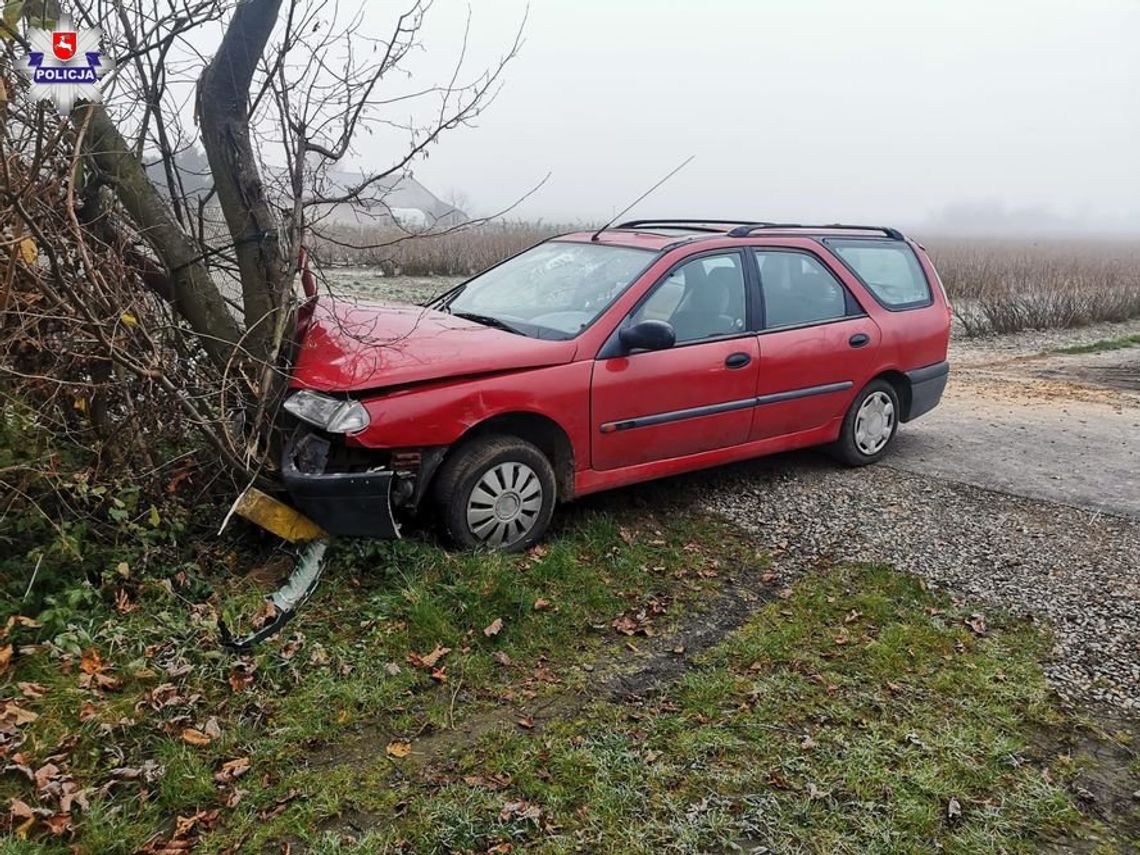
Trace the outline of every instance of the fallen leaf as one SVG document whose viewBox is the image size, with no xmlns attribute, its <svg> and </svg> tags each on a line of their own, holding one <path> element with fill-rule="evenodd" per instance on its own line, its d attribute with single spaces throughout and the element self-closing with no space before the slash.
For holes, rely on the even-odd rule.
<svg viewBox="0 0 1140 855">
<path fill-rule="evenodd" d="M 403 758 L 409 756 L 412 752 L 412 747 L 410 743 L 406 741 L 391 741 L 386 748 L 386 752 L 389 756 L 397 758 Z"/>
<path fill-rule="evenodd" d="M 502 651 L 495 651 L 492 655 L 495 660 L 501 665 L 508 668 L 512 663 L 512 661 L 508 654 Z"/>
<path fill-rule="evenodd" d="M 48 785 L 57 781 L 60 776 L 60 771 L 59 767 L 51 763 L 47 763 L 35 771 L 34 776 L 34 781 L 37 790 L 43 791 Z"/>
<path fill-rule="evenodd" d="M 533 729 L 535 725 L 534 719 L 531 717 L 520 719 L 516 721 L 517 725 L 525 729 Z"/>
<path fill-rule="evenodd" d="M 957 798 L 951 797 L 947 805 L 946 815 L 949 822 L 954 823 L 961 819 L 962 812 L 960 803 Z"/>
<path fill-rule="evenodd" d="M 228 681 L 233 691 L 238 692 L 244 691 L 253 681 L 253 674 L 239 666 L 231 670 Z"/>
<path fill-rule="evenodd" d="M 219 738 L 222 734 L 221 729 L 216 717 L 210 717 L 203 729 L 204 734 L 211 739 Z"/>
<path fill-rule="evenodd" d="M 963 622 L 976 634 L 980 636 L 985 634 L 986 630 L 986 620 L 984 615 L 980 613 L 975 613 Z"/>
<path fill-rule="evenodd" d="M 59 813 L 47 818 L 43 820 L 44 824 L 53 836 L 61 836 L 66 833 L 71 829 L 71 815 L 64 813 Z"/>
<path fill-rule="evenodd" d="M 808 797 L 812 800 L 818 800 L 826 798 L 830 795 L 830 791 L 821 790 L 815 783 L 809 782 L 808 787 Z"/>
<path fill-rule="evenodd" d="M 6 645 L 0 646 L 0 674 L 7 670 L 13 657 L 14 649 L 13 644 L 8 644 Z"/>
<path fill-rule="evenodd" d="M 504 803 L 500 813 L 501 820 L 505 821 L 515 818 L 533 821 L 536 825 L 542 814 L 542 809 L 536 805 L 530 803 L 525 800 Z"/>
<path fill-rule="evenodd" d="M 203 747 L 209 745 L 211 741 L 211 737 L 199 730 L 192 728 L 184 728 L 180 736 L 184 742 L 197 747 Z"/>
<path fill-rule="evenodd" d="M 94 675 L 107 670 L 107 665 L 103 662 L 97 649 L 90 648 L 82 653 L 80 664 L 80 670 L 89 675 Z"/>
<path fill-rule="evenodd" d="M 402 672 L 398 664 L 394 662 L 390 662 L 385 665 L 385 672 L 390 676 L 397 676 Z"/>
<path fill-rule="evenodd" d="M 439 683 L 447 683 L 446 665 L 437 669 L 433 669 L 431 673 L 431 678 Z"/>
<path fill-rule="evenodd" d="M 120 614 L 126 614 L 131 612 L 137 610 L 138 606 L 132 602 L 124 589 L 120 589 L 116 592 L 115 601 L 115 609 Z"/>
<path fill-rule="evenodd" d="M 533 609 L 537 611 L 553 610 L 553 604 L 548 600 L 544 598 L 538 598 L 533 605 Z"/>
<path fill-rule="evenodd" d="M 414 667 L 424 669 L 434 669 L 439 660 L 451 652 L 451 648 L 441 646 L 437 644 L 431 653 L 421 656 L 411 652 L 406 659 Z"/>
<path fill-rule="evenodd" d="M 262 822 L 274 818 L 284 812 L 289 803 L 295 800 L 301 796 L 301 792 L 293 787 L 284 797 L 278 799 L 274 807 L 268 810 L 259 813 L 258 817 Z"/>
<path fill-rule="evenodd" d="M 0 713 L 0 719 L 9 721 L 17 726 L 21 726 L 35 722 L 39 717 L 37 713 L 24 709 L 14 702 L 7 702 Z"/>
<path fill-rule="evenodd" d="M 221 768 L 214 776 L 214 780 L 221 784 L 227 784 L 231 783 L 245 774 L 250 770 L 251 762 L 249 757 L 242 757 L 223 763 Z"/>
<path fill-rule="evenodd" d="M 487 637 L 492 637 L 498 635 L 501 631 L 503 627 L 503 620 L 500 618 L 496 618 L 492 623 L 483 629 L 483 634 Z"/>
</svg>

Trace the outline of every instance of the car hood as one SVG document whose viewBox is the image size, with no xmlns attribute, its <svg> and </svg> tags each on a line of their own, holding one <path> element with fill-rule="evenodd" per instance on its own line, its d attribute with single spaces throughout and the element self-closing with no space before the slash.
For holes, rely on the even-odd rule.
<svg viewBox="0 0 1140 855">
<path fill-rule="evenodd" d="M 486 326 L 434 310 L 400 304 L 370 304 L 320 301 L 314 308 L 302 339 L 291 383 L 292 387 L 331 392 L 349 392 L 419 383 L 439 379 L 525 369 L 571 362 L 577 349 L 575 341 L 552 341 L 535 339 Z"/>
</svg>

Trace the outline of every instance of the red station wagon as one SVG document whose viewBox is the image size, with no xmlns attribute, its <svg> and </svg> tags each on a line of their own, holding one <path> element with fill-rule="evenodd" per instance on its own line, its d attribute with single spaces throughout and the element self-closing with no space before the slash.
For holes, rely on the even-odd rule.
<svg viewBox="0 0 1140 855">
<path fill-rule="evenodd" d="M 283 454 L 283 475 L 294 504 L 333 535 L 398 537 L 401 519 L 433 507 L 449 538 L 459 546 L 525 550 L 543 535 L 559 502 L 622 485 L 810 446 L 824 446 L 851 466 L 873 463 L 885 455 L 899 426 L 938 404 L 947 380 L 951 312 L 937 272 L 921 247 L 892 228 L 682 220 L 637 220 L 602 230 L 558 236 L 504 261 L 423 306 L 309 303 L 286 410 L 301 422 Z"/>
</svg>

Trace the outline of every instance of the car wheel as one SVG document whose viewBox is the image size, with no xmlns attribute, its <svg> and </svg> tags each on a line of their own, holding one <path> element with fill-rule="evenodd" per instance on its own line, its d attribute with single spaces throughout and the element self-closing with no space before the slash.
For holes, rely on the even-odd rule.
<svg viewBox="0 0 1140 855">
<path fill-rule="evenodd" d="M 877 379 L 868 384 L 856 397 L 845 416 L 839 439 L 831 448 L 833 455 L 843 462 L 853 466 L 861 466 L 877 462 L 886 454 L 897 431 L 900 408 L 898 396 L 893 386 L 885 380 Z"/>
<path fill-rule="evenodd" d="M 553 468 L 544 454 L 531 443 L 512 437 L 493 437 L 474 441 L 459 448 L 445 461 L 434 486 L 435 503 L 447 535 L 452 542 L 463 548 L 485 547 L 511 552 L 523 551 L 538 541 L 549 525 L 557 498 L 557 490 Z"/>
</svg>

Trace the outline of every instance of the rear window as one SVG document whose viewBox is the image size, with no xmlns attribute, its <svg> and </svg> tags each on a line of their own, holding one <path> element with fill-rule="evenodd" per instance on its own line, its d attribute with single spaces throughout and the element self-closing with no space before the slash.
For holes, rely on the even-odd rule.
<svg viewBox="0 0 1140 855">
<path fill-rule="evenodd" d="M 890 309 L 903 309 L 928 305 L 931 301 L 930 288 L 918 259 L 909 245 L 895 240 L 825 238 L 825 242 L 858 277 L 881 304 Z"/>
</svg>

